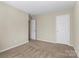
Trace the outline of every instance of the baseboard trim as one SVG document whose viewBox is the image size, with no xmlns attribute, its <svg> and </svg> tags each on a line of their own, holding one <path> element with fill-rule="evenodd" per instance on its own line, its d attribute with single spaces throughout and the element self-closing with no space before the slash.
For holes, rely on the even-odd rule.
<svg viewBox="0 0 79 59">
<path fill-rule="evenodd" d="M 3 52 L 11 49 L 19 46 L 24 44 L 28 42 L 29 41 L 25 41 L 25 42 L 18 44 L 14 46 L 12 46 L 8 48 L 1 50 L 0 53 L 2 53 Z"/>
</svg>

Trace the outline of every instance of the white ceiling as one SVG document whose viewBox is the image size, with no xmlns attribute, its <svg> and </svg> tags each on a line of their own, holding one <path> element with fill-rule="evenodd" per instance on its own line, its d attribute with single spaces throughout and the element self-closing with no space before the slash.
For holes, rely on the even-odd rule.
<svg viewBox="0 0 79 59">
<path fill-rule="evenodd" d="M 27 13 L 31 14 L 32 15 L 37 15 L 50 12 L 53 12 L 65 10 L 73 8 L 73 7 L 75 3 L 74 1 L 6 1 L 3 3 L 6 3 L 19 9 L 26 12 Z"/>
</svg>

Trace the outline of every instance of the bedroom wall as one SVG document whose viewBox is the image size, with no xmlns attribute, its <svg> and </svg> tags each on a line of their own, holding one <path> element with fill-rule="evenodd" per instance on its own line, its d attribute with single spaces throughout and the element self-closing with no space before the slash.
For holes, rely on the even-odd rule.
<svg viewBox="0 0 79 59">
<path fill-rule="evenodd" d="M 28 19 L 28 14 L 25 13 L 19 10 L 17 10 L 17 9 L 7 5 L 1 2 L 0 3 L 0 52 L 7 50 L 14 47 L 18 46 L 27 42 L 28 42 L 28 21 L 29 17 Z"/>
<path fill-rule="evenodd" d="M 79 2 L 76 2 L 75 7 L 74 5 L 73 16 L 73 34 L 74 46 L 78 55 L 79 58 Z"/>
<path fill-rule="evenodd" d="M 39 15 L 41 16 L 37 16 L 36 21 L 37 19 L 37 40 L 40 40 L 50 42 L 55 42 L 55 38 L 56 40 L 55 35 L 55 20 L 54 15 Z M 52 25 L 52 26 L 51 27 L 51 25 Z"/>
<path fill-rule="evenodd" d="M 54 42 L 55 44 L 56 40 L 56 19 L 55 19 L 57 15 L 70 14 L 71 18 L 72 17 L 71 12 L 72 14 L 72 10 L 63 10 L 65 11 L 57 12 L 53 12 L 46 14 L 36 16 L 37 24 L 37 40 L 40 40 L 50 42 Z M 72 44 L 72 41 L 69 42 Z"/>
</svg>

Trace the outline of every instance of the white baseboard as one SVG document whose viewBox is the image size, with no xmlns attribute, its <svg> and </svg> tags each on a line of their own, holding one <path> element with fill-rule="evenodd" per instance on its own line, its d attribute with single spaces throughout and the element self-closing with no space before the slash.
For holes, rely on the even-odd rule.
<svg viewBox="0 0 79 59">
<path fill-rule="evenodd" d="M 2 50 L 0 50 L 0 54 L 1 53 L 8 50 L 19 46 L 24 44 L 28 42 L 29 41 L 25 41 L 25 42 L 18 44 L 14 46 L 12 46 Z"/>
</svg>

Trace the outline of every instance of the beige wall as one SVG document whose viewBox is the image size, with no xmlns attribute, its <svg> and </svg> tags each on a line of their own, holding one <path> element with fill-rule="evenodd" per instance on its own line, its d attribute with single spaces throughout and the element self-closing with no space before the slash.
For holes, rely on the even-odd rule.
<svg viewBox="0 0 79 59">
<path fill-rule="evenodd" d="M 54 42 L 55 44 L 56 40 L 56 19 L 55 19 L 57 15 L 70 14 L 72 18 L 71 12 L 73 11 L 71 10 L 65 10 L 67 11 L 55 12 L 49 13 L 44 15 L 40 15 L 36 16 L 37 24 L 37 40 L 40 40 L 50 42 Z M 72 44 L 72 41 L 69 42 Z"/>
<path fill-rule="evenodd" d="M 73 17 L 74 15 L 73 20 L 73 34 L 74 46 L 78 55 L 79 58 L 79 2 L 76 2 L 74 9 Z"/>
<path fill-rule="evenodd" d="M 0 52 L 2 52 L 3 51 L 14 47 L 25 43 L 28 42 L 28 15 L 25 13 L 14 8 L 2 3 L 1 1 L 0 3 Z"/>
<path fill-rule="evenodd" d="M 37 16 L 36 21 L 37 19 L 37 40 L 41 40 L 50 42 L 54 42 L 55 40 L 55 20 L 54 16 L 50 15 L 44 15 L 40 16 Z M 51 25 L 52 25 L 52 26 L 51 27 Z"/>
</svg>

